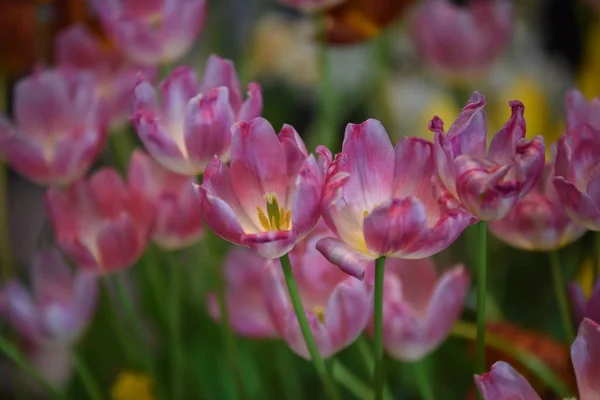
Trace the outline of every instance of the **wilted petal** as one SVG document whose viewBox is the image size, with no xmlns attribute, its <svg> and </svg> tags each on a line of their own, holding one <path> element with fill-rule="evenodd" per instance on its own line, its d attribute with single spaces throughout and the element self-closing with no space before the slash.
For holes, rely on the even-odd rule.
<svg viewBox="0 0 600 400">
<path fill-rule="evenodd" d="M 475 375 L 474 380 L 479 391 L 485 400 L 539 400 L 541 399 L 535 392 L 526 379 L 507 363 L 503 362 L 497 362 L 491 368 L 489 372 L 481 375 Z"/>
<path fill-rule="evenodd" d="M 462 154 L 468 154 L 481 157 L 485 155 L 486 151 L 487 130 L 486 117 L 484 109 L 486 102 L 486 97 L 477 92 L 474 92 L 457 118 L 450 128 L 447 134 L 448 139 L 450 139 L 455 156 Z"/>
<path fill-rule="evenodd" d="M 523 115 L 524 111 L 524 105 L 519 101 L 510 101 L 511 113 L 511 117 L 500 130 L 492 139 L 488 153 L 488 158 L 499 164 L 507 164 L 516 153 L 516 145 L 520 140 L 525 138 L 526 128 L 525 119 Z"/>
</svg>

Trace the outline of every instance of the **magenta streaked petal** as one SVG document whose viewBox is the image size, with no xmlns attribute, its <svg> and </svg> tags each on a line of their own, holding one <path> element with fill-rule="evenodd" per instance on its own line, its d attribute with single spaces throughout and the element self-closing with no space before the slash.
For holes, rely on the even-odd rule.
<svg viewBox="0 0 600 400">
<path fill-rule="evenodd" d="M 455 159 L 455 154 L 450 140 L 440 127 L 433 129 L 435 135 L 434 138 L 434 158 L 439 177 L 443 184 L 453 196 L 458 197 L 456 186 L 456 169 L 454 161 Z M 434 119 L 430 124 L 431 127 L 442 121 Z"/>
<path fill-rule="evenodd" d="M 488 158 L 499 164 L 505 164 L 510 162 L 511 158 L 515 156 L 515 151 L 517 143 L 521 140 L 525 138 L 526 130 L 525 119 L 523 115 L 524 111 L 524 105 L 519 101 L 510 101 L 511 112 L 511 116 L 504 126 L 500 130 L 492 139 L 488 153 Z"/>
<path fill-rule="evenodd" d="M 489 372 L 474 377 L 475 383 L 484 400 L 541 400 L 527 380 L 512 367 L 508 363 L 502 362 L 496 362 L 491 368 Z"/>
<path fill-rule="evenodd" d="M 134 263 L 140 256 L 146 243 L 142 243 L 133 221 L 128 217 L 124 216 L 119 221 L 114 221 L 102 229 L 98 234 L 97 244 L 98 248 L 98 252 L 101 259 L 101 272 L 106 273 L 125 268 Z"/>
<path fill-rule="evenodd" d="M 578 89 L 573 89 L 567 93 L 566 100 L 566 113 L 567 131 L 570 132 L 577 129 L 582 125 L 590 125 L 593 129 L 600 130 L 600 99 L 595 97 L 589 104 L 583 94 Z"/>
<path fill-rule="evenodd" d="M 573 150 L 571 145 L 571 141 L 568 135 L 562 135 L 559 140 L 556 147 L 555 170 L 555 175 L 560 176 L 566 179 L 571 178 L 569 168 L 572 158 L 573 154 Z"/>
<path fill-rule="evenodd" d="M 486 102 L 486 97 L 475 91 L 471 96 L 459 115 L 448 131 L 447 136 L 451 142 L 455 156 L 462 154 L 468 154 L 481 157 L 485 156 L 486 150 L 487 129 L 486 120 L 486 115 L 484 109 Z"/>
<path fill-rule="evenodd" d="M 229 91 L 229 98 L 233 110 L 236 116 L 241 115 L 242 101 L 242 97 L 241 90 L 234 64 L 231 60 L 224 59 L 216 55 L 211 54 L 207 62 L 202 85 L 202 91 L 205 92 L 220 87 L 226 87 Z M 248 122 L 255 117 L 259 117 L 260 113 L 249 119 L 243 119 L 239 118 L 238 121 L 244 122 Z M 260 95 L 259 98 L 255 98 L 254 101 L 260 100 L 262 103 L 262 98 Z M 255 90 L 250 96 L 257 94 Z M 251 117 L 250 113 L 244 117 Z M 251 91 L 257 87 L 252 86 Z M 260 94 L 260 89 L 258 93 Z"/>
<path fill-rule="evenodd" d="M 286 254 L 291 250 L 298 239 L 294 235 L 293 231 L 270 231 L 251 234 L 244 234 L 241 238 L 241 243 L 247 245 L 255 251 L 262 257 L 270 259 L 278 258 Z"/>
<path fill-rule="evenodd" d="M 266 205 L 265 193 L 273 193 L 277 198 L 279 203 L 285 208 L 288 204 L 287 190 L 289 182 L 287 174 L 287 162 L 283 147 L 271 125 L 268 121 L 262 118 L 257 118 L 248 123 L 238 123 L 233 126 L 231 172 L 231 181 L 241 205 L 251 219 L 259 226 L 257 207 L 264 209 Z"/>
<path fill-rule="evenodd" d="M 364 222 L 364 235 L 369 251 L 374 254 L 385 255 L 401 252 L 415 242 L 420 240 L 427 231 L 427 218 L 426 211 L 422 203 L 417 199 L 413 197 L 395 199 L 379 206 L 366 216 Z"/>
<path fill-rule="evenodd" d="M 291 201 L 292 223 L 292 230 L 299 240 L 303 239 L 313 228 L 318 221 L 321 215 L 320 208 L 320 203 L 322 198 L 323 182 L 323 177 L 313 155 L 309 155 L 304 161 L 297 173 L 294 184 L 295 188 Z"/>
<path fill-rule="evenodd" d="M 290 179 L 295 180 L 299 170 L 308 156 L 308 152 L 302 139 L 295 129 L 290 125 L 284 124 L 278 136 L 286 155 L 288 171 L 287 172 Z"/>
<path fill-rule="evenodd" d="M 242 105 L 240 110 L 237 116 L 237 120 L 241 122 L 248 122 L 255 118 L 259 117 L 261 115 L 263 106 L 262 90 L 259 84 L 252 82 L 248 84 L 247 98 Z"/>
<path fill-rule="evenodd" d="M 366 270 L 373 262 L 378 257 L 369 254 L 357 251 L 340 240 L 332 238 L 325 238 L 318 241 L 316 245 L 317 250 L 323 254 L 330 262 L 338 266 L 343 272 L 362 280 Z"/>
<path fill-rule="evenodd" d="M 181 66 L 174 69 L 163 83 L 160 88 L 162 96 L 162 109 L 165 116 L 168 120 L 174 121 L 181 120 L 185 112 L 187 102 L 201 92 L 196 73 L 190 68 L 186 66 Z"/>
<path fill-rule="evenodd" d="M 139 111 L 144 110 L 150 113 L 154 114 L 158 113 L 159 109 L 157 95 L 157 91 L 151 83 L 146 81 L 143 81 L 135 87 L 135 103 L 134 108 L 136 112 Z"/>
<path fill-rule="evenodd" d="M 422 200 L 427 199 L 431 206 L 437 206 L 436 201 L 433 197 L 433 186 L 431 179 L 437 172 L 433 155 L 433 144 L 423 139 L 411 137 L 404 137 L 398 142 L 395 152 L 394 181 L 393 197 L 404 197 L 415 196 Z"/>
<path fill-rule="evenodd" d="M 600 325 L 592 320 L 585 318 L 580 325 L 577 337 L 571 348 L 571 356 L 577 380 L 580 399 L 585 400 L 589 399 L 594 400 L 600 398 L 600 381 L 598 378 L 600 375 Z"/>
<path fill-rule="evenodd" d="M 363 211 L 371 211 L 379 204 L 391 198 L 393 179 L 393 170 L 390 166 L 394 165 L 394 150 L 389 137 L 381 122 L 371 119 L 359 124 L 348 124 L 342 147 L 342 151 L 346 158 L 341 171 L 349 173 L 349 177 L 342 188 L 344 197 L 352 198 Z"/>
<path fill-rule="evenodd" d="M 587 193 L 583 193 L 572 183 L 566 180 L 562 177 L 558 176 L 553 181 L 562 203 L 571 219 L 590 230 L 600 230 L 600 211 L 598 207 L 591 197 Z"/>
</svg>

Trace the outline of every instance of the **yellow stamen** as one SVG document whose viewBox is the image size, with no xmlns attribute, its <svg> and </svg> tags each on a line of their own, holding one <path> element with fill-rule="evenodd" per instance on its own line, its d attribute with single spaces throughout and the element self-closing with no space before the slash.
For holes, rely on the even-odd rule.
<svg viewBox="0 0 600 400">
<path fill-rule="evenodd" d="M 316 306 L 313 308 L 313 312 L 319 321 L 324 324 L 325 322 L 325 308 L 321 306 Z"/>
<path fill-rule="evenodd" d="M 287 230 L 291 230 L 291 210 L 287 210 L 279 205 L 276 195 L 273 193 L 266 193 L 264 197 L 266 201 L 266 213 L 259 207 L 257 207 L 258 218 L 261 225 L 266 231 Z"/>
</svg>

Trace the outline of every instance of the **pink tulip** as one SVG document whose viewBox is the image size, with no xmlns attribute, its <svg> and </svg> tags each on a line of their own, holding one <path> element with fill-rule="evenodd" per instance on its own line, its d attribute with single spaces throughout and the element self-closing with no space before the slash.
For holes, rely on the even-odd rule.
<svg viewBox="0 0 600 400">
<path fill-rule="evenodd" d="M 14 105 L 15 127 L 0 114 L 0 155 L 18 172 L 29 179 L 43 185 L 63 185 L 68 184 L 84 175 L 103 146 L 106 134 L 105 123 L 100 111 L 100 96 L 95 80 L 90 74 L 62 69 L 39 71 L 17 83 L 14 95 Z"/>
<path fill-rule="evenodd" d="M 590 230 L 600 231 L 600 97 L 587 103 L 580 92 L 572 91 L 567 98 L 567 131 L 560 139 L 558 144 L 554 183 L 560 199 L 568 214 L 576 223 Z"/>
<path fill-rule="evenodd" d="M 198 189 L 206 222 L 217 235 L 230 242 L 250 247 L 264 258 L 277 258 L 285 254 L 310 233 L 320 216 L 319 205 L 323 189 L 323 172 L 313 155 L 309 155 L 298 133 L 290 125 L 285 125 L 278 136 L 268 121 L 262 118 L 256 118 L 248 123 L 240 122 L 233 127 L 231 162 L 230 168 L 217 158 L 207 166 L 203 179 L 203 183 Z"/>
<path fill-rule="evenodd" d="M 267 338 L 278 337 L 279 335 L 269 313 L 267 300 L 263 286 L 270 267 L 281 268 L 278 260 L 267 259 L 260 257 L 250 249 L 235 246 L 231 249 L 224 262 L 223 271 L 226 283 L 226 303 L 232 328 L 238 335 L 254 338 Z M 216 320 L 220 320 L 220 314 L 217 299 L 215 293 L 210 293 L 208 299 L 208 309 L 211 316 Z"/>
<path fill-rule="evenodd" d="M 100 273 L 107 273 L 124 268 L 135 262 L 142 253 L 148 242 L 154 215 L 153 205 L 126 186 L 115 170 L 106 167 L 92 174 L 89 179 L 78 181 L 66 189 L 50 188 L 45 197 L 46 207 L 53 225 L 57 242 L 79 266 Z"/>
<path fill-rule="evenodd" d="M 600 351 L 600 325 L 588 319 L 584 319 L 580 326 L 578 335 L 571 348 L 571 356 L 577 381 L 580 400 L 596 400 L 600 399 Z M 504 362 L 496 362 L 488 373 L 475 376 L 475 382 L 484 400 L 511 400 L 515 399 L 530 400 L 541 400 L 541 396 L 537 395 L 527 380 L 508 364 Z"/>
<path fill-rule="evenodd" d="M 95 276 L 86 271 L 82 271 L 72 274 L 59 252 L 55 250 L 51 250 L 34 257 L 31 267 L 31 293 L 20 283 L 16 281 L 10 281 L 4 290 L 5 304 L 4 312 L 14 329 L 25 339 L 31 343 L 39 345 L 48 342 L 70 343 L 76 340 L 90 321 L 96 305 L 97 282 Z"/>
<path fill-rule="evenodd" d="M 425 0 L 416 10 L 410 22 L 410 35 L 420 56 L 431 66 L 444 72 L 466 76 L 480 71 L 486 68 L 504 51 L 511 39 L 515 17 L 514 8 L 512 2 L 506 0 L 470 1 L 467 6 L 462 7 L 454 4 L 449 0 Z"/>
<path fill-rule="evenodd" d="M 545 145 L 542 136 L 537 136 L 530 140 L 525 139 L 524 105 L 518 101 L 511 101 L 512 114 L 509 120 L 492 139 L 489 149 L 486 150 L 487 133 L 485 113 L 483 109 L 486 103 L 485 97 L 475 91 L 446 135 L 441 119 L 434 117 L 430 124 L 430 130 L 435 133 L 435 158 L 440 180 L 443 185 L 461 204 L 477 218 L 488 221 L 503 219 L 513 208 L 522 199 L 534 188 L 541 176 L 545 166 Z"/>
<path fill-rule="evenodd" d="M 123 54 L 136 64 L 153 67 L 161 64 L 168 64 L 176 62 L 189 52 L 202 28 L 205 20 L 207 0 L 152 0 L 147 2 L 136 0 L 89 0 L 97 13 L 104 29 L 112 40 L 114 45 L 120 48 Z"/>
<path fill-rule="evenodd" d="M 231 135 L 231 127 L 234 122 L 240 121 L 245 122 L 259 116 L 262 110 L 262 94 L 259 86 L 253 82 L 248 85 L 248 99 L 243 102 L 240 86 L 232 62 L 212 55 L 208 61 L 203 84 L 198 83 L 196 74 L 188 67 L 176 68 L 160 87 L 163 104 L 159 106 L 155 89 L 149 82 L 142 82 L 136 89 L 136 111 L 132 118 L 139 137 L 151 155 L 167 169 L 180 174 L 193 176 L 203 173 L 207 164 L 216 156 L 226 162 L 230 157 Z"/>
<path fill-rule="evenodd" d="M 586 298 L 582 288 L 578 283 L 573 282 L 568 286 L 568 291 L 571 301 L 574 323 L 579 324 L 584 318 L 588 318 L 600 324 L 600 280 L 596 281 L 596 282 L 589 299 Z"/>
<path fill-rule="evenodd" d="M 115 130 L 120 128 L 127 123 L 132 112 L 135 97 L 134 90 L 139 80 L 139 75 L 154 78 L 157 70 L 150 68 L 143 68 L 130 65 L 117 51 L 111 51 L 95 36 L 84 26 L 78 25 L 69 28 L 58 35 L 56 42 L 56 61 L 59 66 L 76 70 L 83 70 L 92 74 L 97 78 L 100 88 L 101 96 L 107 108 L 111 128 Z"/>
<path fill-rule="evenodd" d="M 546 164 L 542 177 L 533 190 L 511 209 L 505 218 L 490 222 L 489 227 L 493 234 L 509 245 L 526 250 L 549 251 L 564 247 L 580 238 L 587 231 L 576 224 L 569 218 L 562 205 L 552 182 L 554 175 L 554 165 Z"/>
<path fill-rule="evenodd" d="M 445 340 L 462 311 L 469 286 L 470 279 L 469 274 L 463 266 L 456 266 L 440 275 L 436 271 L 433 262 L 430 258 L 415 260 L 391 259 L 386 259 L 384 281 L 383 320 L 383 338 L 385 351 L 392 357 L 404 361 L 417 361 L 427 356 Z M 369 268 L 365 280 L 372 283 L 374 279 L 374 268 Z"/>
<path fill-rule="evenodd" d="M 155 222 L 152 235 L 153 239 L 159 246 L 170 250 L 179 249 L 190 245 L 199 240 L 203 233 L 202 215 L 193 186 L 194 178 L 174 173 L 165 169 L 157 163 L 149 156 L 141 151 L 135 150 L 132 156 L 128 172 L 129 187 L 133 192 L 135 197 L 145 198 L 149 202 L 155 205 Z"/>
<path fill-rule="evenodd" d="M 293 273 L 298 285 L 304 309 L 320 353 L 324 357 L 330 357 L 351 344 L 367 326 L 372 313 L 372 297 L 370 288 L 366 283 L 342 273 L 336 266 L 328 262 L 316 249 L 316 242 L 331 233 L 323 224 L 318 229 L 289 254 Z M 310 357 L 281 272 L 281 265 L 271 265 L 264 285 L 272 318 L 279 333 L 294 352 L 307 359 Z"/>
<path fill-rule="evenodd" d="M 294 7 L 307 12 L 312 12 L 327 9 L 342 3 L 347 0 L 279 0 L 280 2 L 289 6 Z"/>
<path fill-rule="evenodd" d="M 432 179 L 436 174 L 432 143 L 419 138 L 403 138 L 394 149 L 388 136 L 381 123 L 375 120 L 369 120 L 360 125 L 348 124 L 342 150 L 328 168 L 322 204 L 324 219 L 339 239 L 325 238 L 318 243 L 317 247 L 329 260 L 351 275 L 362 278 L 366 267 L 375 259 L 381 256 L 404 258 L 425 258 L 447 248 L 470 223 L 471 217 L 466 211 L 455 205 L 455 201 L 440 187 L 435 188 Z"/>
</svg>

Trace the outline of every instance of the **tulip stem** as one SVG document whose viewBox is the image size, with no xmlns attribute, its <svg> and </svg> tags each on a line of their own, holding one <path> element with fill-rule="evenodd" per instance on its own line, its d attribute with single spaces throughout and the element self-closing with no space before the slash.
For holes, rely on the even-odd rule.
<svg viewBox="0 0 600 400">
<path fill-rule="evenodd" d="M 486 320 L 486 297 L 487 275 L 487 225 L 485 221 L 481 221 L 477 224 L 478 238 L 476 245 L 478 250 L 477 265 L 477 325 L 476 352 L 475 373 L 484 373 L 486 369 L 485 344 L 485 338 L 486 332 L 485 328 Z"/>
<path fill-rule="evenodd" d="M 289 256 L 286 254 L 280 257 L 283 272 L 291 301 L 303 336 L 308 350 L 310 354 L 313 363 L 329 397 L 333 399 L 340 399 L 334 383 L 331 378 L 324 361 L 321 356 L 307 319 L 301 300 L 298 288 L 293 274 Z"/>
<path fill-rule="evenodd" d="M 354 395 L 357 399 L 373 399 L 373 394 L 371 388 L 356 376 L 341 363 L 336 360 L 332 366 L 332 372 L 334 379 Z"/>
<path fill-rule="evenodd" d="M 374 297 L 374 353 L 375 365 L 373 377 L 373 381 L 375 396 L 375 400 L 382 400 L 384 381 L 384 368 L 383 363 L 384 359 L 383 342 L 383 287 L 384 275 L 385 257 L 383 256 L 376 259 L 375 272 Z"/>
<path fill-rule="evenodd" d="M 171 342 L 171 369 L 172 399 L 180 399 L 184 398 L 182 394 L 183 389 L 185 372 L 182 367 L 183 359 L 183 347 L 181 339 L 181 320 L 180 316 L 181 310 L 181 275 L 184 271 L 181 269 L 182 265 L 174 260 L 176 254 L 168 254 L 169 260 L 168 268 L 170 273 L 171 285 L 169 296 L 170 296 L 170 309 L 168 314 L 169 318 L 169 331 Z"/>
<path fill-rule="evenodd" d="M 561 398 L 566 398 L 571 394 L 570 390 L 563 380 L 558 376 L 535 355 L 528 352 L 516 346 L 513 342 L 495 334 L 489 333 L 486 338 L 486 345 L 503 353 L 507 356 L 513 358 L 531 371 L 539 380 L 550 388 Z M 477 336 L 476 332 L 477 328 L 474 324 L 462 321 L 458 321 L 455 325 L 452 332 L 453 336 L 471 340 L 475 340 Z"/>
<path fill-rule="evenodd" d="M 242 400 L 246 398 L 245 389 L 239 362 L 239 357 L 236 340 L 232 330 L 227 302 L 226 291 L 226 285 L 223 268 L 219 268 L 216 275 L 217 277 L 217 298 L 220 316 L 220 323 L 225 342 L 228 360 L 229 365 L 232 371 L 238 394 Z"/>
<path fill-rule="evenodd" d="M 3 337 L 0 336 L 0 351 L 13 361 L 20 369 L 35 379 L 46 389 L 53 399 L 66 399 L 65 394 L 55 387 L 33 366 L 16 346 L 8 341 Z"/>
<path fill-rule="evenodd" d="M 82 357 L 80 357 L 76 350 L 72 348 L 71 353 L 71 358 L 73 362 L 74 367 L 78 374 L 86 392 L 88 397 L 87 398 L 91 400 L 102 400 L 103 397 L 98 385 L 93 376 Z"/>
<path fill-rule="evenodd" d="M 430 379 L 429 372 L 425 363 L 425 359 L 417 361 L 412 364 L 415 375 L 418 388 L 420 395 L 421 400 L 434 400 L 435 398 L 433 387 Z"/>
<path fill-rule="evenodd" d="M 559 308 L 560 313 L 564 327 L 568 342 L 571 343 L 575 338 L 575 333 L 572 320 L 570 313 L 565 282 L 562 272 L 559 253 L 555 250 L 549 253 L 551 267 L 555 293 Z"/>
</svg>

